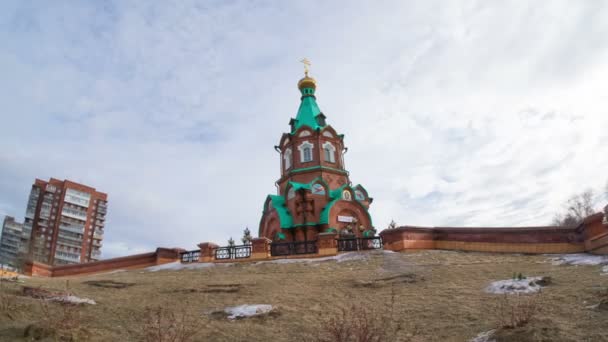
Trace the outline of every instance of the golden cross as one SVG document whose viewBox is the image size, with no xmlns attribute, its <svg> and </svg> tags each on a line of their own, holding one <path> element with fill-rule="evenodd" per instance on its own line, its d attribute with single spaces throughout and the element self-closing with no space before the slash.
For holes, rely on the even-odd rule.
<svg viewBox="0 0 608 342">
<path fill-rule="evenodd" d="M 306 77 L 308 77 L 309 68 L 311 64 L 311 62 L 306 58 L 305 58 L 300 61 L 300 62 L 304 64 L 305 74 Z"/>
</svg>

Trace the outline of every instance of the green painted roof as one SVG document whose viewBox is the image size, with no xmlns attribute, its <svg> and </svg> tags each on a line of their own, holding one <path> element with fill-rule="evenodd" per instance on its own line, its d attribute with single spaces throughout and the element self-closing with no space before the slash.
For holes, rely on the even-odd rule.
<svg viewBox="0 0 608 342">
<path fill-rule="evenodd" d="M 328 224 L 329 220 L 329 215 L 330 211 L 334 204 L 342 198 L 342 190 L 348 186 L 346 184 L 334 190 L 330 190 L 329 193 L 330 200 L 323 210 L 320 215 L 320 219 L 319 223 L 322 224 Z"/>
<path fill-rule="evenodd" d="M 294 182 L 292 181 L 287 182 L 293 187 L 295 191 L 302 189 L 310 190 L 311 188 L 311 184 Z"/>
<path fill-rule="evenodd" d="M 280 228 L 289 228 L 293 226 L 293 219 L 291 214 L 286 206 L 285 202 L 285 198 L 283 196 L 275 195 L 269 195 L 273 206 L 277 212 L 279 217 L 280 223 Z"/>
<path fill-rule="evenodd" d="M 342 199 L 342 192 L 348 185 L 344 185 L 334 190 L 330 190 L 329 194 L 330 196 L 330 200 L 321 213 L 320 218 L 319 224 L 329 224 L 329 214 L 334 204 L 338 201 Z M 367 210 L 363 207 L 359 201 L 353 201 L 353 203 L 356 203 L 361 206 L 368 217 L 370 221 L 370 225 L 374 226 L 373 225 L 371 216 Z"/>
<path fill-rule="evenodd" d="M 303 126 L 307 126 L 315 130 L 325 127 L 318 124 L 317 120 L 317 116 L 322 113 L 320 109 L 316 102 L 316 99 L 314 95 L 315 89 L 311 88 L 304 88 L 300 90 L 302 94 L 301 103 L 297 115 L 294 121 L 293 129 L 291 133 L 295 133 L 299 128 Z"/>
</svg>

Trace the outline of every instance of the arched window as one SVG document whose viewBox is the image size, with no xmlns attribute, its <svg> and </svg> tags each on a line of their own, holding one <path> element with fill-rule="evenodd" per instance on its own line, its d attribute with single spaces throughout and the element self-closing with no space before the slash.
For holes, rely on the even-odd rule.
<svg viewBox="0 0 608 342">
<path fill-rule="evenodd" d="M 328 162 L 335 163 L 335 153 L 336 149 L 335 148 L 331 143 L 327 142 L 323 144 L 323 146 L 324 160 Z"/>
<path fill-rule="evenodd" d="M 313 160 L 313 147 L 314 145 L 307 141 L 303 141 L 299 146 L 298 149 L 300 152 L 300 158 L 301 162 L 309 162 Z"/>
<path fill-rule="evenodd" d="M 347 190 L 344 190 L 342 195 L 343 199 L 347 201 L 351 201 L 352 199 L 351 193 Z"/>
<path fill-rule="evenodd" d="M 294 198 L 295 196 L 295 190 L 292 186 L 288 191 L 287 198 L 288 200 Z"/>
<path fill-rule="evenodd" d="M 291 168 L 292 156 L 292 152 L 291 148 L 287 148 L 289 149 L 286 149 L 283 156 L 284 160 L 284 169 L 287 170 L 290 168 Z"/>
</svg>

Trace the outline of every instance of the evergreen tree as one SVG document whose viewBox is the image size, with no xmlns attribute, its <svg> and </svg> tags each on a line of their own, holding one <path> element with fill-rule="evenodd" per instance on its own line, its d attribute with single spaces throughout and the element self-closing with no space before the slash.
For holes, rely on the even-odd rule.
<svg viewBox="0 0 608 342">
<path fill-rule="evenodd" d="M 243 244 L 250 244 L 252 239 L 252 237 L 249 229 L 246 227 L 243 233 L 243 236 L 241 240 L 242 240 Z"/>
</svg>

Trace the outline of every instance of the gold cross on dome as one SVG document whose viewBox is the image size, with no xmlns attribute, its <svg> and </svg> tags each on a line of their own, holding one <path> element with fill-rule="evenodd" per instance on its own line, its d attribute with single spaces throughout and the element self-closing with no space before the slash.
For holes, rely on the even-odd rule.
<svg viewBox="0 0 608 342">
<path fill-rule="evenodd" d="M 300 61 L 300 62 L 304 64 L 305 74 L 306 78 L 308 76 L 309 68 L 311 64 L 311 62 L 306 58 L 305 58 Z"/>
</svg>

